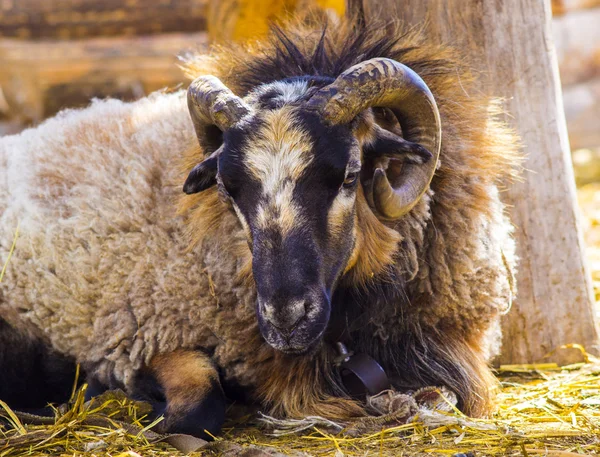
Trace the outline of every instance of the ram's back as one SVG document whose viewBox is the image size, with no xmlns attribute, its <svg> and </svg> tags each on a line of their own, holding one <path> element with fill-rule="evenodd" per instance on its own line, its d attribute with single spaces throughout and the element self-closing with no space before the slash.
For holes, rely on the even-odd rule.
<svg viewBox="0 0 600 457">
<path fill-rule="evenodd" d="M 101 360 L 112 354 L 116 364 L 120 354 L 135 351 L 133 337 L 146 314 L 161 312 L 153 308 L 159 303 L 169 306 L 169 301 L 160 299 L 161 294 L 168 295 L 169 277 L 190 274 L 181 240 L 181 222 L 176 218 L 174 199 L 181 190 L 182 178 L 177 172 L 180 154 L 195 141 L 183 92 L 173 94 L 156 94 L 134 103 L 124 103 L 116 100 L 96 101 L 88 108 L 63 112 L 37 127 L 0 140 L 0 261 L 5 262 L 18 228 L 17 242 L 0 289 L 0 316 L 17 328 L 50 341 L 59 351 L 87 361 Z"/>
</svg>

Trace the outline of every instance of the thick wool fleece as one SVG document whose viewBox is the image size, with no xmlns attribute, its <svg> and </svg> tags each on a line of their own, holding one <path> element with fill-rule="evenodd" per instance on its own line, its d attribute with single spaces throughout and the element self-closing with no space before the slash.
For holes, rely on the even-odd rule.
<svg viewBox="0 0 600 457">
<path fill-rule="evenodd" d="M 111 100 L 94 102 L 89 108 L 79 111 L 66 111 L 38 127 L 0 141 L 0 257 L 5 260 L 15 232 L 19 225 L 17 246 L 1 286 L 0 315 L 15 327 L 50 342 L 54 348 L 97 370 L 106 380 L 110 373 L 127 385 L 133 372 L 156 353 L 200 344 L 215 347 L 219 341 L 214 324 L 218 319 L 219 306 L 231 305 L 232 283 L 218 300 L 211 296 L 207 272 L 203 260 L 188 252 L 182 236 L 181 220 L 176 217 L 175 197 L 181 192 L 181 181 L 176 174 L 179 156 L 195 139 L 182 92 L 174 94 L 157 94 L 132 104 Z M 212 275 L 228 277 L 236 265 L 226 259 L 210 269 Z M 206 248 L 205 257 L 217 256 L 219 252 Z"/>
<path fill-rule="evenodd" d="M 283 414 L 325 414 L 341 416 L 360 411 L 349 403 L 329 397 L 331 347 L 323 343 L 312 356 L 285 356 L 274 351 L 261 338 L 254 313 L 255 291 L 249 270 L 250 256 L 244 233 L 234 213 L 220 200 L 214 188 L 193 196 L 180 197 L 186 173 L 202 159 L 182 91 L 174 94 L 157 93 L 138 102 L 96 101 L 84 110 L 65 112 L 22 134 L 0 139 L 0 259 L 6 259 L 18 225 L 17 246 L 0 289 L 0 317 L 26 335 L 44 340 L 59 352 L 73 357 L 105 383 L 113 379 L 132 389 L 136 372 L 156 355 L 184 348 L 205 348 L 220 369 L 224 381 L 246 388 L 267 406 Z M 369 304 L 369 318 L 355 336 L 359 345 L 393 366 L 409 327 L 437 339 L 438 350 L 446 350 L 438 338 L 452 334 L 446 353 L 461 358 L 465 349 L 458 344 L 463 337 L 478 360 L 497 353 L 498 319 L 513 293 L 514 244 L 510 237 L 511 227 L 503 213 L 497 185 L 504 178 L 515 151 L 514 137 L 491 118 L 487 97 L 471 98 L 455 80 L 455 71 L 418 63 L 435 62 L 436 50 L 425 52 L 408 40 L 406 57 L 431 87 L 441 109 L 444 139 L 440 165 L 430 191 L 408 215 L 387 227 L 374 220 L 363 198 L 357 212 L 368 252 L 382 251 L 377 235 L 393 228 L 402 239 L 395 259 L 407 285 L 399 284 L 406 301 Z M 230 68 L 246 68 L 253 57 L 244 50 L 226 51 L 207 68 L 241 93 Z M 303 41 L 308 48 L 319 40 L 319 34 Z M 377 252 L 374 257 L 391 259 L 390 253 Z M 190 73 L 202 71 L 190 65 Z"/>
</svg>

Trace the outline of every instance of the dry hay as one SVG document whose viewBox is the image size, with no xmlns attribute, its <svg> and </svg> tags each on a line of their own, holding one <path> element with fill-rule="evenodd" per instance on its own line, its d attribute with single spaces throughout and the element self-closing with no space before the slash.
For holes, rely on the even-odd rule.
<svg viewBox="0 0 600 457">
<path fill-rule="evenodd" d="M 496 414 L 489 420 L 475 420 L 464 417 L 457 411 L 443 412 L 448 418 L 448 424 L 436 427 L 425 427 L 418 421 L 386 428 L 356 436 L 341 432 L 335 434 L 327 431 L 327 424 L 312 426 L 299 435 L 274 436 L 257 422 L 255 415 L 247 415 L 227 424 L 221 437 L 200 451 L 187 455 L 215 455 L 238 456 L 278 455 L 353 456 L 392 456 L 449 455 L 472 452 L 477 456 L 548 456 L 600 455 L 600 360 L 590 356 L 585 363 L 560 368 L 553 364 L 530 366 L 503 366 L 498 373 L 501 383 Z M 147 412 L 147 405 L 133 402 L 118 394 L 106 395 L 89 404 L 83 403 L 83 388 L 73 395 L 69 408 L 55 410 L 55 418 L 47 420 L 47 424 L 26 425 L 26 416 L 19 417 L 4 404 L 0 403 L 5 422 L 0 428 L 0 457 L 12 457 L 28 455 L 127 456 L 185 456 L 160 440 L 162 436 L 149 432 L 149 426 L 141 421 Z"/>
</svg>

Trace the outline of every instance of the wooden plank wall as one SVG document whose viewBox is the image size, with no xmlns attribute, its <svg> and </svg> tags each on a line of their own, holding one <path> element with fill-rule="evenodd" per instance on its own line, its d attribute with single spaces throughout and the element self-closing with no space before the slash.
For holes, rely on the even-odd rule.
<svg viewBox="0 0 600 457">
<path fill-rule="evenodd" d="M 0 4 L 0 36 L 24 39 L 79 39 L 103 36 L 107 37 L 122 36 L 145 35 L 174 32 L 178 33 L 191 32 L 198 32 L 206 29 L 206 11 L 208 0 L 32 0 L 2 0 Z"/>
<path fill-rule="evenodd" d="M 0 118 L 9 119 L 15 126 L 38 122 L 64 108 L 87 105 L 90 98 L 112 96 L 124 99 L 133 99 L 165 87 L 173 88 L 187 80 L 177 66 L 177 54 L 187 50 L 205 51 L 207 44 L 206 23 L 208 0 L 155 0 L 150 6 L 147 0 L 4 0 L 0 2 Z"/>
</svg>

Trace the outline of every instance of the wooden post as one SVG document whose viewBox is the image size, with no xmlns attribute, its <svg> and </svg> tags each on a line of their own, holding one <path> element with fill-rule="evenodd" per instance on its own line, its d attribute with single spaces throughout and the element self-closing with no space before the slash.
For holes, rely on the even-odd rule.
<svg viewBox="0 0 600 457">
<path fill-rule="evenodd" d="M 362 0 L 366 18 L 383 13 L 383 18 L 398 17 L 410 25 L 425 25 L 426 36 L 432 43 L 447 43 L 459 47 L 464 55 L 482 74 L 482 90 L 506 99 L 507 119 L 522 137 L 526 159 L 523 181 L 512 185 L 504 199 L 509 203 L 521 260 L 518 275 L 518 297 L 503 323 L 504 339 L 500 363 L 528 363 L 544 361 L 547 354 L 565 344 L 579 343 L 589 351 L 598 353 L 598 329 L 595 319 L 590 276 L 584 260 L 582 235 L 577 217 L 576 195 L 556 59 L 551 36 L 551 0 L 483 0 L 476 2 L 469 0 Z M 550 359 L 561 363 L 569 363 L 581 358 L 577 350 L 556 352 Z"/>
</svg>

